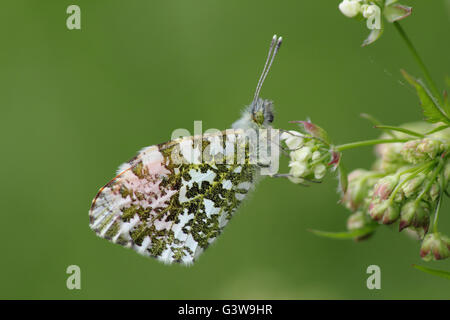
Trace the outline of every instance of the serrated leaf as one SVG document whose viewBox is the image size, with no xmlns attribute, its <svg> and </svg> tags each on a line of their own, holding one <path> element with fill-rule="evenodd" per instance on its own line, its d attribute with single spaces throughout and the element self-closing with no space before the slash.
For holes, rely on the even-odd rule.
<svg viewBox="0 0 450 320">
<path fill-rule="evenodd" d="M 376 229 L 377 225 L 372 225 L 374 226 L 367 226 L 362 228 L 349 231 L 339 232 L 330 232 L 318 230 L 308 230 L 311 232 L 316 235 L 323 237 L 335 239 L 352 239 L 370 234 L 371 233 Z"/>
<path fill-rule="evenodd" d="M 416 265 L 411 265 L 415 268 L 423 272 L 436 276 L 442 277 L 447 279 L 450 280 L 450 272 L 445 271 L 441 270 L 434 269 L 422 266 Z"/>
<path fill-rule="evenodd" d="M 421 81 L 416 79 L 403 70 L 401 71 L 405 79 L 415 88 L 421 102 L 422 109 L 425 116 L 425 120 L 431 123 L 443 122 L 449 124 L 450 124 L 450 120 L 448 116 L 444 112 L 437 101 L 426 87 Z"/>
</svg>

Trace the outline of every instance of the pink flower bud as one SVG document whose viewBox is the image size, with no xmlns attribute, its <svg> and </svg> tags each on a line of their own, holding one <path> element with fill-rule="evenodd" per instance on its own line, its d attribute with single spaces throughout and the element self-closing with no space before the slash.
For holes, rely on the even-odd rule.
<svg viewBox="0 0 450 320">
<path fill-rule="evenodd" d="M 410 200 L 402 206 L 400 215 L 399 232 L 406 228 L 412 226 L 417 229 L 422 229 L 424 234 L 428 231 L 430 220 L 430 209 L 429 204 L 423 201 L 418 202 L 414 200 Z"/>
<path fill-rule="evenodd" d="M 373 198 L 374 199 L 378 198 L 382 200 L 384 200 L 388 198 L 398 183 L 398 177 L 393 175 L 388 175 L 378 181 L 374 187 Z"/>
<path fill-rule="evenodd" d="M 357 211 L 357 212 L 348 217 L 347 224 L 347 229 L 351 231 L 354 230 L 360 229 L 374 223 L 373 222 L 363 211 Z M 370 237 L 373 233 L 372 231 L 371 233 L 367 234 L 354 238 L 355 241 L 359 241 L 364 240 Z"/>
<path fill-rule="evenodd" d="M 396 221 L 400 214 L 399 208 L 397 204 L 388 200 L 386 200 L 376 204 L 371 204 L 369 207 L 369 213 L 374 221 L 380 221 L 384 224 L 390 224 Z"/>
<path fill-rule="evenodd" d="M 402 190 L 406 198 L 407 197 L 408 198 L 412 196 L 419 191 L 420 187 L 423 183 L 426 177 L 425 175 L 421 173 L 415 177 L 406 182 L 405 183 L 402 187 Z"/>
<path fill-rule="evenodd" d="M 447 258 L 450 256 L 450 238 L 439 233 L 433 233 L 427 235 L 423 240 L 420 252 L 421 257 L 426 261 L 435 260 L 439 260 Z"/>
<path fill-rule="evenodd" d="M 370 188 L 372 188 L 376 180 L 370 177 L 374 172 L 361 169 L 357 169 L 348 174 L 348 187 L 341 200 L 344 205 L 349 209 L 353 211 L 357 210 L 361 206 L 368 195 Z"/>
</svg>

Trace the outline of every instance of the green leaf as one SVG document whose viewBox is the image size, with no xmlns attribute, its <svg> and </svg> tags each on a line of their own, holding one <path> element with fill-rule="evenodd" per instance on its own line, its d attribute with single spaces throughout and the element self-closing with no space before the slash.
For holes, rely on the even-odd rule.
<svg viewBox="0 0 450 320">
<path fill-rule="evenodd" d="M 385 17 L 387 21 L 392 23 L 393 22 L 401 20 L 411 15 L 412 9 L 411 7 L 406 6 L 399 4 L 391 5 L 392 3 L 386 5 L 384 12 Z"/>
<path fill-rule="evenodd" d="M 421 81 L 416 79 L 407 73 L 403 70 L 401 70 L 404 77 L 416 90 L 420 100 L 424 115 L 425 115 L 425 120 L 432 123 L 443 122 L 450 124 L 450 118 L 444 112 L 437 101 L 432 95 L 426 87 Z"/>
<path fill-rule="evenodd" d="M 290 121 L 290 123 L 296 123 L 303 127 L 304 131 L 305 132 L 315 138 L 319 139 L 323 142 L 330 146 L 331 142 L 331 141 L 327 133 L 324 129 L 313 123 L 309 121 Z"/>
<path fill-rule="evenodd" d="M 374 127 L 380 129 L 385 130 L 389 130 L 401 132 L 412 136 L 420 137 L 424 137 L 424 135 L 420 133 L 414 131 L 399 127 L 391 126 L 379 125 L 377 125 Z"/>
<path fill-rule="evenodd" d="M 349 231 L 339 232 L 330 232 L 318 230 L 308 230 L 318 236 L 335 239 L 351 239 L 367 235 L 373 232 L 377 227 L 377 225 L 370 225 L 372 226 L 367 226 L 362 228 Z"/>
<path fill-rule="evenodd" d="M 393 4 L 399 0 L 386 0 L 385 2 L 385 6 L 388 6 Z"/>
<path fill-rule="evenodd" d="M 443 103 L 444 107 L 443 107 L 446 113 L 446 114 L 450 114 L 450 102 L 447 91 L 444 91 L 443 98 Z"/>
<path fill-rule="evenodd" d="M 441 270 L 434 269 L 422 266 L 416 265 L 413 264 L 412 266 L 417 269 L 423 272 L 436 276 L 442 277 L 447 279 L 450 280 L 450 272 L 445 271 Z"/>
<path fill-rule="evenodd" d="M 381 29 L 375 29 L 371 30 L 370 34 L 369 35 L 363 42 L 361 46 L 364 47 L 368 45 L 373 43 L 374 42 L 382 35 L 383 31 L 382 27 Z"/>
</svg>

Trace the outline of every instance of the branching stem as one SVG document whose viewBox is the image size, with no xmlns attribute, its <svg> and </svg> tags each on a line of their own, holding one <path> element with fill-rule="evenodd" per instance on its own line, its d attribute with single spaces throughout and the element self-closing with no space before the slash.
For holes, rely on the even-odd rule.
<svg viewBox="0 0 450 320">
<path fill-rule="evenodd" d="M 379 144 L 390 143 L 406 142 L 410 140 L 411 139 L 374 139 L 372 140 L 368 140 L 349 143 L 336 146 L 335 149 L 340 152 L 345 150 L 352 149 L 360 147 L 371 146 Z"/>
</svg>

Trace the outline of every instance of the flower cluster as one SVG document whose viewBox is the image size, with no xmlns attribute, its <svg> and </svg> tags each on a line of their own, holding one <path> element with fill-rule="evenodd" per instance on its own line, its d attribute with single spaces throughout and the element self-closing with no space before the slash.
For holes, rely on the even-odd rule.
<svg viewBox="0 0 450 320">
<path fill-rule="evenodd" d="M 280 139 L 284 144 L 285 148 L 289 153 L 290 160 L 289 165 L 290 169 L 288 179 L 295 183 L 303 183 L 306 181 L 321 181 L 329 170 L 334 170 L 338 161 L 338 154 L 332 150 L 324 131 L 319 127 L 309 122 L 299 122 L 303 127 L 302 132 L 296 131 L 286 131 L 281 134 Z"/>
<path fill-rule="evenodd" d="M 423 241 L 421 255 L 424 259 L 443 259 L 449 257 L 449 238 L 439 234 L 436 228 L 429 234 L 431 214 L 439 212 L 440 200 L 449 184 L 450 176 L 450 163 L 447 159 L 450 137 L 450 128 L 436 134 L 432 134 L 419 139 L 408 139 L 404 142 L 378 145 L 376 149 L 377 160 L 372 170 L 356 169 L 348 175 L 348 187 L 342 195 L 341 203 L 354 213 L 349 217 L 347 225 L 349 230 L 361 229 L 374 223 L 389 224 L 399 221 L 399 231 L 406 230 L 414 232 Z M 400 139 L 407 138 L 406 134 L 397 134 Z M 419 123 L 419 127 L 424 125 Z"/>
<path fill-rule="evenodd" d="M 363 43 L 363 47 L 377 40 L 381 35 L 383 31 L 383 23 L 382 16 L 384 16 L 388 22 L 392 22 L 400 20 L 410 15 L 412 10 L 412 8 L 396 3 L 398 0 L 388 0 L 384 1 L 374 0 L 343 0 L 339 5 L 339 10 L 346 16 L 350 18 L 355 18 L 359 20 L 365 20 L 367 28 L 371 30 L 371 32 L 366 40 Z"/>
</svg>

